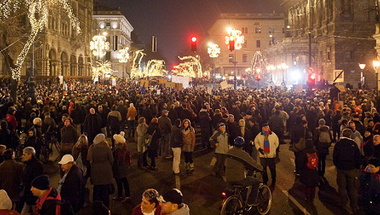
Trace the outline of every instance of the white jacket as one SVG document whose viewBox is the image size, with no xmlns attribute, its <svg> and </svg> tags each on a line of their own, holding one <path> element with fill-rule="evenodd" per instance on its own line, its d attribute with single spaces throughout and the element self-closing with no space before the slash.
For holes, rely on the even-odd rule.
<svg viewBox="0 0 380 215">
<path fill-rule="evenodd" d="M 272 158 L 276 157 L 276 150 L 279 145 L 279 140 L 277 135 L 273 132 L 270 133 L 268 137 L 270 148 L 270 153 L 266 154 L 264 152 L 264 155 L 259 152 L 259 149 L 263 149 L 264 151 L 264 136 L 261 131 L 255 138 L 254 142 L 260 158 Z"/>
</svg>

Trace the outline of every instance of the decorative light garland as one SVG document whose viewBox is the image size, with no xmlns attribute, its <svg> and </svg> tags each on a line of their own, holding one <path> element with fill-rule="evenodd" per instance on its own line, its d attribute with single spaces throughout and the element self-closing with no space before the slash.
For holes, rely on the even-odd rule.
<svg viewBox="0 0 380 215">
<path fill-rule="evenodd" d="M 209 46 L 208 49 L 208 53 L 211 58 L 217 58 L 221 52 L 220 53 L 220 49 L 218 45 L 218 44 L 213 43 L 209 43 L 208 46 Z"/>
<path fill-rule="evenodd" d="M 94 51 L 93 52 L 93 55 L 101 58 L 106 55 L 107 51 L 109 51 L 110 47 L 110 46 L 109 42 L 105 41 L 108 39 L 105 36 L 101 35 L 97 35 L 95 36 L 94 36 L 92 41 L 90 43 L 90 50 Z"/>
<path fill-rule="evenodd" d="M 96 67 L 92 67 L 93 72 L 92 74 L 92 78 L 95 79 L 97 75 L 98 76 L 103 75 L 103 76 L 108 75 L 112 75 L 113 73 L 112 66 L 110 62 L 108 61 L 106 61 L 103 63 L 99 61 L 96 62 Z"/>
<path fill-rule="evenodd" d="M 132 64 L 131 72 L 130 74 L 130 78 L 133 78 L 141 76 L 140 74 L 142 74 L 141 62 L 143 58 L 146 54 L 143 51 L 145 50 L 137 50 L 136 52 L 135 50 L 134 58 Z"/>
<path fill-rule="evenodd" d="M 145 76 L 152 77 L 158 76 L 162 77 L 165 74 L 167 74 L 167 71 L 164 69 L 165 65 L 165 61 L 163 60 L 158 60 L 154 59 L 149 61 L 148 62 L 145 70 Z"/>
<path fill-rule="evenodd" d="M 74 14 L 71 6 L 69 5 L 68 0 L 24 0 L 27 7 L 29 21 L 31 26 L 31 33 L 29 36 L 27 41 L 17 59 L 15 64 L 15 68 L 12 68 L 12 79 L 16 80 L 20 80 L 22 66 L 28 53 L 38 34 L 48 23 L 49 7 L 53 7 L 58 5 L 58 4 L 62 5 L 68 16 L 72 24 L 72 26 L 80 35 L 80 24 L 78 18 Z M 11 11 L 15 11 L 20 8 L 20 4 L 23 0 L 9 0 L 0 5 L 0 17 L 1 21 L 5 21 L 10 17 Z"/>
<path fill-rule="evenodd" d="M 127 63 L 129 59 L 130 55 L 129 54 L 129 47 L 124 47 L 124 48 L 119 50 L 117 55 L 117 59 L 118 58 L 120 63 Z"/>
<path fill-rule="evenodd" d="M 198 77 L 202 77 L 203 76 L 202 67 L 200 62 L 198 58 L 192 56 L 188 56 L 180 57 L 181 56 L 177 57 L 182 61 L 185 61 L 176 66 L 174 66 L 174 68 L 173 72 L 179 76 L 190 77 L 194 78 L 198 76 Z"/>
</svg>

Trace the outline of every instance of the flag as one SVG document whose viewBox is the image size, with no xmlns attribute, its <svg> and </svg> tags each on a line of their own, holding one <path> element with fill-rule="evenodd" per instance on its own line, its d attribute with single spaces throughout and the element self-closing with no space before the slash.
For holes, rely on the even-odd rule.
<svg viewBox="0 0 380 215">
<path fill-rule="evenodd" d="M 145 82 L 143 86 L 142 85 L 141 93 L 144 94 L 145 94 Z"/>
</svg>

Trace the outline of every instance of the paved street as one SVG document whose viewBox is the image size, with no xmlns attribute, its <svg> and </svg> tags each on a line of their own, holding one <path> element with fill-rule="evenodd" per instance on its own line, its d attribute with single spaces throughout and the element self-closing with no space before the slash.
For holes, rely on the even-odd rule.
<svg viewBox="0 0 380 215">
<path fill-rule="evenodd" d="M 183 191 L 184 197 L 184 201 L 190 206 L 191 214 L 204 215 L 219 213 L 219 207 L 222 201 L 221 197 L 221 193 L 226 184 L 222 178 L 218 178 L 211 176 L 211 169 L 209 165 L 213 155 L 213 151 L 201 150 L 197 150 L 194 155 L 195 159 L 195 170 L 194 175 L 188 176 L 184 173 L 179 176 L 173 176 L 171 168 L 171 161 L 158 158 L 157 161 L 158 170 L 154 171 L 145 170 L 141 170 L 136 167 L 136 160 L 134 160 L 128 178 L 131 190 L 132 201 L 125 203 L 111 201 L 111 209 L 114 214 L 131 214 L 133 207 L 139 204 L 142 192 L 148 188 L 155 188 L 161 193 L 168 189 L 175 187 L 179 188 Z M 325 215 L 332 214 L 348 214 L 348 212 L 341 210 L 338 206 L 337 186 L 335 181 L 336 171 L 332 164 L 332 151 L 327 159 L 326 178 L 330 184 L 317 189 L 317 195 L 315 201 L 315 207 L 310 206 L 304 199 L 303 194 L 303 186 L 295 176 L 293 172 L 294 168 L 294 156 L 292 152 L 288 150 L 289 144 L 281 145 L 280 154 L 280 162 L 277 166 L 277 173 L 278 175 L 277 184 L 273 194 L 273 204 L 270 214 L 321 214 Z M 51 164 L 46 164 L 46 170 L 51 174 L 52 180 L 52 185 L 56 187 L 60 176 L 55 172 L 59 166 Z M 129 147 L 132 151 L 136 150 L 136 143 L 130 142 Z M 84 208 L 82 214 L 88 214 L 90 208 Z M 185 171 L 183 164 L 180 170 Z M 88 183 L 87 187 L 93 187 Z"/>
</svg>

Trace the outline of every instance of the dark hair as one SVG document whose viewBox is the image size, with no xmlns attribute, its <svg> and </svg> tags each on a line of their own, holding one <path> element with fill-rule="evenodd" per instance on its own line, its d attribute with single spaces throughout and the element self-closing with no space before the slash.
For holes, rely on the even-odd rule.
<svg viewBox="0 0 380 215">
<path fill-rule="evenodd" d="M 12 149 L 8 149 L 4 152 L 3 156 L 4 160 L 11 160 L 14 153 L 14 150 Z"/>
<path fill-rule="evenodd" d="M 181 120 L 180 119 L 176 119 L 174 123 L 175 126 L 180 127 L 181 125 Z"/>
</svg>

